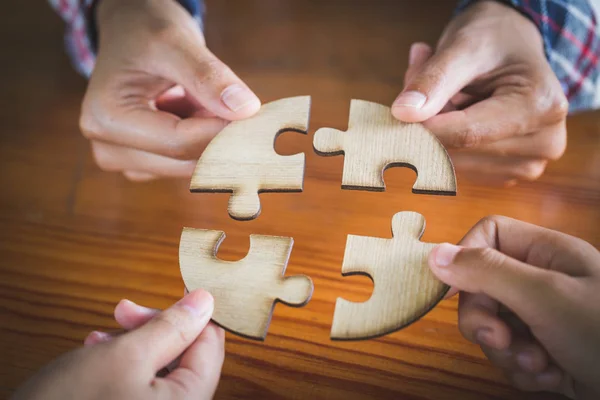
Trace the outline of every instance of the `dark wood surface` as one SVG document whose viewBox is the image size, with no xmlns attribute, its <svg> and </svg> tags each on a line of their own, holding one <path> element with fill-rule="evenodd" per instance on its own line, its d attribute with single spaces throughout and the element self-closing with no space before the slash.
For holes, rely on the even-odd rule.
<svg viewBox="0 0 600 400">
<path fill-rule="evenodd" d="M 513 390 L 476 347 L 463 339 L 457 329 L 457 300 L 446 300 L 412 326 L 382 338 L 360 342 L 331 342 L 329 332 L 336 297 L 360 301 L 368 300 L 373 285 L 367 277 L 340 277 L 346 234 L 390 237 L 391 215 L 402 210 L 420 211 L 427 219 L 425 242 L 457 241 L 482 216 L 499 213 L 573 234 L 600 246 L 600 113 L 589 113 L 569 118 L 569 147 L 563 159 L 550 165 L 542 179 L 509 189 L 478 186 L 458 177 L 458 197 L 413 195 L 410 190 L 415 177 L 413 170 L 396 168 L 386 171 L 387 192 L 379 193 L 340 190 L 343 157 L 321 158 L 312 151 L 311 138 L 316 127 L 329 126 L 345 129 L 351 97 L 389 104 L 401 88 L 410 43 L 418 39 L 434 43 L 451 13 L 453 1 L 383 1 L 209 0 L 207 34 L 210 47 L 256 90 L 263 101 L 303 94 L 313 95 L 310 136 L 286 133 L 275 144 L 280 154 L 307 153 L 306 187 L 302 194 L 262 194 L 263 215 L 251 222 L 233 222 L 226 213 L 228 194 L 189 194 L 187 180 L 168 180 L 139 184 L 128 182 L 118 174 L 101 172 L 93 163 L 87 143 L 78 132 L 77 120 L 86 82 L 72 71 L 62 49 L 62 23 L 43 2 L 7 2 L 0 17 L 0 94 L 0 397 L 5 397 L 29 375 L 61 353 L 79 346 L 88 331 L 116 329 L 111 310 L 122 297 L 162 309 L 180 297 L 183 287 L 178 268 L 178 240 L 183 226 L 224 230 L 227 234 L 218 256 L 233 261 L 247 254 L 250 233 L 292 236 L 296 240 L 287 272 L 309 274 L 316 284 L 313 299 L 306 307 L 298 309 L 277 305 L 266 342 L 259 343 L 228 335 L 226 360 L 217 398 L 440 399 L 554 399 L 548 394 L 527 395 Z"/>
</svg>

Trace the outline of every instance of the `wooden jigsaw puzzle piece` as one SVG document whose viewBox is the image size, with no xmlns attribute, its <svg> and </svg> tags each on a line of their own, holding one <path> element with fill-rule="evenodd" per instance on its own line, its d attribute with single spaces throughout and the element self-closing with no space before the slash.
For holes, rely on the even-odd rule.
<svg viewBox="0 0 600 400">
<path fill-rule="evenodd" d="M 399 330 L 420 318 L 437 304 L 446 294 L 448 287 L 434 276 L 428 267 L 427 258 L 435 244 L 424 243 L 419 240 L 424 231 L 425 221 L 423 216 L 415 212 L 398 212 L 392 219 L 392 239 L 348 235 L 342 270 L 342 276 L 358 274 L 370 276 L 375 286 L 372 295 L 368 301 L 361 303 L 351 302 L 339 297 L 336 302 L 331 333 L 331 338 L 335 340 L 356 340 L 377 337 Z"/>
<path fill-rule="evenodd" d="M 344 154 L 344 162 L 342 182 L 342 188 L 381 191 L 386 190 L 382 175 L 385 169 L 395 166 L 407 166 L 417 171 L 417 178 L 413 188 L 413 193 L 456 194 L 456 180 L 453 165 L 445 149 L 435 136 L 419 123 L 404 123 L 397 120 L 392 116 L 390 108 L 376 103 L 360 100 L 352 100 L 347 131 L 343 132 L 330 128 L 321 128 L 316 131 L 313 142 L 313 147 L 318 154 L 328 156 Z"/>
<path fill-rule="evenodd" d="M 278 155 L 274 149 L 274 143 L 277 136 L 284 131 L 294 131 L 306 134 L 308 128 L 310 101 L 309 95 L 282 99 L 264 104 L 256 115 L 248 119 L 232 122 L 221 131 L 209 144 L 199 159 L 191 180 L 190 188 L 191 192 L 232 192 L 228 208 L 231 217 L 238 220 L 249 220 L 258 217 L 261 208 L 258 193 L 265 192 L 302 192 L 305 163 L 304 153 L 287 156 Z"/>
<path fill-rule="evenodd" d="M 311 279 L 303 275 L 284 277 L 285 270 L 293 244 L 293 238 L 272 236 L 250 235 L 250 248 L 247 256 L 236 262 L 219 260 L 216 256 L 219 247 L 226 235 L 221 231 L 184 228 L 181 237 L 179 255 L 181 272 L 186 288 L 191 291 L 200 287 L 208 291 L 214 296 L 215 306 L 212 319 L 219 325 L 232 332 L 248 338 L 263 340 L 266 336 L 275 303 L 279 301 L 291 306 L 299 307 L 305 305 L 312 297 L 313 285 Z"/>
</svg>

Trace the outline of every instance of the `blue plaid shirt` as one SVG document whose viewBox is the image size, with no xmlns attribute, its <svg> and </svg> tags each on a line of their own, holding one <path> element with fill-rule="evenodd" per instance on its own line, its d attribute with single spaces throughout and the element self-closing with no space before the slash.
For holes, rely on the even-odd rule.
<svg viewBox="0 0 600 400">
<path fill-rule="evenodd" d="M 543 38 L 545 53 L 550 65 L 558 78 L 569 101 L 571 112 L 600 107 L 600 27 L 597 20 L 600 10 L 600 0 L 497 0 L 514 8 L 530 19 L 538 28 Z M 67 32 L 65 36 L 66 47 L 77 71 L 89 77 L 95 64 L 95 28 L 92 17 L 94 3 L 102 0 L 49 0 L 54 9 L 60 14 L 67 24 Z M 204 12 L 203 0 L 177 0 L 197 21 L 201 26 Z M 478 0 L 460 0 L 457 12 L 461 11 Z"/>
</svg>

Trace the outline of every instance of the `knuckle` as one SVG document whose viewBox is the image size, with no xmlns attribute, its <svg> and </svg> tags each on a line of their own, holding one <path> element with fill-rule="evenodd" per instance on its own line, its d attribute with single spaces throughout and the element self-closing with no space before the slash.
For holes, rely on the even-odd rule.
<svg viewBox="0 0 600 400">
<path fill-rule="evenodd" d="M 485 268 L 491 269 L 496 267 L 501 264 L 502 264 L 503 256 L 501 253 L 489 247 L 482 248 L 478 248 L 473 251 L 476 255 L 476 259 L 481 260 L 481 265 Z"/>
<path fill-rule="evenodd" d="M 104 130 L 102 125 L 91 111 L 87 110 L 85 105 L 79 119 L 79 127 L 84 137 L 91 140 L 97 139 L 101 139 L 104 135 Z"/>
<path fill-rule="evenodd" d="M 534 104 L 538 115 L 541 115 L 545 121 L 552 123 L 559 122 L 565 120 L 568 114 L 569 107 L 569 103 L 558 82 L 542 82 L 534 86 L 530 94 L 532 104 Z"/>
<path fill-rule="evenodd" d="M 473 342 L 476 341 L 474 329 L 475 329 L 472 323 L 466 315 L 464 311 L 459 309 L 458 322 L 458 327 L 459 331 L 463 337 Z"/>
<path fill-rule="evenodd" d="M 196 62 L 195 66 L 196 84 L 199 86 L 204 86 L 211 85 L 217 82 L 221 81 L 226 72 L 228 67 L 225 66 L 221 61 L 216 58 L 210 57 L 210 58 L 203 60 L 199 62 Z"/>
<path fill-rule="evenodd" d="M 551 160 L 556 160 L 560 159 L 566 150 L 567 145 L 566 130 L 563 126 L 559 131 L 552 133 L 548 143 L 543 149 L 543 155 L 546 159 Z"/>
<path fill-rule="evenodd" d="M 166 20 L 159 18 L 150 19 L 147 27 L 153 39 L 153 42 L 159 44 L 178 44 L 182 42 L 182 30 L 178 27 L 170 23 Z"/>
<path fill-rule="evenodd" d="M 538 179 L 542 175 L 545 170 L 548 161 L 542 160 L 536 160 L 534 161 L 529 161 L 524 164 L 519 170 L 516 174 L 516 178 L 521 179 L 527 181 L 534 181 Z"/>
<path fill-rule="evenodd" d="M 467 148 L 474 147 L 481 143 L 482 138 L 482 134 L 480 130 L 476 124 L 471 124 L 466 128 L 455 135 L 455 139 L 453 145 L 458 148 Z"/>
<path fill-rule="evenodd" d="M 193 158 L 193 156 L 189 145 L 184 141 L 177 139 L 172 139 L 166 143 L 166 156 L 174 159 L 181 160 L 188 160 Z"/>
<path fill-rule="evenodd" d="M 186 319 L 189 318 L 189 315 L 184 315 L 180 312 L 170 312 L 168 313 L 164 312 L 159 314 L 155 318 L 157 324 L 164 326 L 165 330 L 171 331 L 182 342 L 185 343 L 191 342 L 194 338 L 190 334 L 186 328 Z"/>
<path fill-rule="evenodd" d="M 490 215 L 481 219 L 478 224 L 481 230 L 485 235 L 488 242 L 495 242 L 495 239 L 497 235 L 498 226 L 507 218 L 502 216 L 496 215 Z"/>
</svg>

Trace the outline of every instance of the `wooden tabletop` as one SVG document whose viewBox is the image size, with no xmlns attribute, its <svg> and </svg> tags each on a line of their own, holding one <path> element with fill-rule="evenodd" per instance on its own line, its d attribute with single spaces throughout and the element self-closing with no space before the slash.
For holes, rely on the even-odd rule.
<svg viewBox="0 0 600 400">
<path fill-rule="evenodd" d="M 0 24 L 0 44 L 3 51 L 0 76 L 0 396 L 5 397 L 26 378 L 56 356 L 81 344 L 88 331 L 117 329 L 112 317 L 113 306 L 122 298 L 163 309 L 182 296 L 183 286 L 178 267 L 178 242 L 183 226 L 223 230 L 228 234 L 218 254 L 222 259 L 237 260 L 247 253 L 250 233 L 291 236 L 295 241 L 287 273 L 309 275 L 315 283 L 314 297 L 303 309 L 277 305 L 265 343 L 227 335 L 226 359 L 217 398 L 440 399 L 554 399 L 548 394 L 528 395 L 513 390 L 477 347 L 464 340 L 457 329 L 457 298 L 444 301 L 419 321 L 398 332 L 377 339 L 359 342 L 331 342 L 329 336 L 336 297 L 365 302 L 373 289 L 367 277 L 342 277 L 340 272 L 347 233 L 390 238 L 391 215 L 403 209 L 423 213 L 427 222 L 424 242 L 457 242 L 472 225 L 488 214 L 502 214 L 572 234 L 600 247 L 600 113 L 589 113 L 569 118 L 569 147 L 561 161 L 553 162 L 540 180 L 508 189 L 478 186 L 458 177 L 458 196 L 451 197 L 411 194 L 415 173 L 404 167 L 385 172 L 386 193 L 340 190 L 343 157 L 320 158 L 311 150 L 314 128 L 326 126 L 346 129 L 350 99 L 355 98 L 390 104 L 401 88 L 410 43 L 418 39 L 434 43 L 451 13 L 453 1 L 383 1 L 209 0 L 207 34 L 210 48 L 247 81 L 264 102 L 284 97 L 309 94 L 313 97 L 309 136 L 287 133 L 277 140 L 276 149 L 282 154 L 306 153 L 307 159 L 304 193 L 261 195 L 263 214 L 252 222 L 238 222 L 227 217 L 227 194 L 190 194 L 187 180 L 164 180 L 148 183 L 130 183 L 118 174 L 102 172 L 94 164 L 86 141 L 78 132 L 78 113 L 86 82 L 72 71 L 62 49 L 62 23 L 43 2 L 10 2 Z"/>
</svg>

